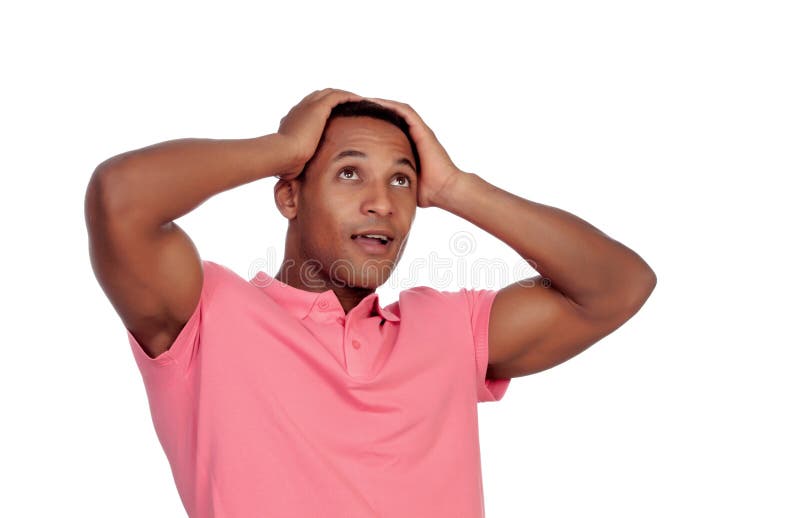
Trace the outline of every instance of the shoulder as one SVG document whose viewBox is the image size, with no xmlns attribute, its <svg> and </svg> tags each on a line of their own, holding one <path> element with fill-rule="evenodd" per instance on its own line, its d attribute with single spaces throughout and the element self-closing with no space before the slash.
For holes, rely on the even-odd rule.
<svg viewBox="0 0 800 518">
<path fill-rule="evenodd" d="M 229 267 L 217 262 L 209 260 L 202 260 L 204 274 L 208 274 L 213 281 L 217 284 L 236 285 L 249 285 L 253 284 Z"/>
<path fill-rule="evenodd" d="M 436 289 L 428 286 L 418 286 L 401 291 L 398 302 L 402 306 L 409 306 L 409 309 L 420 308 L 430 312 L 447 312 L 458 311 L 470 314 L 484 306 L 490 305 L 497 293 L 495 290 L 466 288 L 443 290 Z"/>
<path fill-rule="evenodd" d="M 255 292 L 260 292 L 259 288 L 251 282 L 247 280 L 231 268 L 221 263 L 210 260 L 203 260 L 204 284 L 204 291 L 207 299 L 213 299 L 215 306 L 225 305 L 233 302 L 233 299 L 240 300 L 242 296 L 246 296 Z"/>
</svg>

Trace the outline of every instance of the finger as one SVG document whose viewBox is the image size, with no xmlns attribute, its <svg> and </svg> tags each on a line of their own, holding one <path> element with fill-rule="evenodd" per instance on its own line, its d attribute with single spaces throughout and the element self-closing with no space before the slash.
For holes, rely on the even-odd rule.
<svg viewBox="0 0 800 518">
<path fill-rule="evenodd" d="M 321 94 L 326 96 L 331 95 L 340 95 L 344 94 L 351 95 L 357 95 L 352 92 L 340 89 L 328 88 L 327 88 L 323 90 L 322 89 Z"/>
<path fill-rule="evenodd" d="M 370 101 L 376 102 L 376 103 L 388 106 L 396 106 L 397 103 L 394 102 L 390 100 L 378 98 L 370 97 L 365 98 Z"/>
<path fill-rule="evenodd" d="M 419 118 L 418 114 L 407 104 L 391 100 L 378 98 L 373 98 L 367 97 L 366 100 L 374 101 L 396 110 L 402 114 L 412 116 L 410 117 Z"/>
<path fill-rule="evenodd" d="M 303 101 L 309 100 L 314 98 L 319 94 L 320 90 L 314 90 L 314 91 L 310 93 L 306 96 L 303 99 Z"/>
<path fill-rule="evenodd" d="M 400 102 L 388 99 L 376 98 L 372 97 L 368 97 L 365 99 L 394 106 L 406 108 L 410 108 L 410 106 L 404 103 L 400 103 Z"/>
<path fill-rule="evenodd" d="M 393 110 L 400 114 L 406 121 L 410 125 L 417 125 L 425 127 L 425 124 L 420 117 L 409 105 L 386 99 L 374 98 L 367 97 L 366 99 L 375 102 Z"/>
<path fill-rule="evenodd" d="M 316 90 L 308 96 L 308 101 L 309 103 L 313 102 L 317 102 L 327 97 L 334 89 L 329 88 L 320 90 Z"/>
<path fill-rule="evenodd" d="M 358 94 L 348 91 L 335 89 L 332 89 L 325 95 L 328 96 L 333 100 L 337 100 L 337 103 L 344 101 L 355 100 L 362 100 L 365 98 Z"/>
<path fill-rule="evenodd" d="M 326 97 L 319 100 L 319 104 L 324 107 L 325 110 L 331 110 L 338 105 L 347 102 L 355 102 L 363 100 L 363 97 L 350 92 L 339 91 L 330 94 Z"/>
</svg>

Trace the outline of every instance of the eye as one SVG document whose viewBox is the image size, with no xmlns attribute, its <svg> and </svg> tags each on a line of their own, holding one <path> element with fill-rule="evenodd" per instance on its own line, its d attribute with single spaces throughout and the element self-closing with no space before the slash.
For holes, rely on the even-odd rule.
<svg viewBox="0 0 800 518">
<path fill-rule="evenodd" d="M 350 173 L 355 174 L 356 172 L 356 170 L 354 168 L 350 167 L 345 167 L 347 168 L 343 168 L 339 173 L 340 178 L 342 174 L 345 173 Z"/>
<path fill-rule="evenodd" d="M 410 187 L 411 183 L 411 179 L 406 175 L 400 175 L 395 178 L 397 179 L 403 179 L 404 181 L 405 182 L 401 185 L 404 187 Z"/>
</svg>

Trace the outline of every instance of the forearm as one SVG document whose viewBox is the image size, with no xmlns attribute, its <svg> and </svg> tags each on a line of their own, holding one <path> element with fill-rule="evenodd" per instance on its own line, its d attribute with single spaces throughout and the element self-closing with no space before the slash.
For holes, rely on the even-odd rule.
<svg viewBox="0 0 800 518">
<path fill-rule="evenodd" d="M 147 224 L 163 224 L 187 214 L 213 195 L 258 179 L 279 174 L 296 165 L 296 161 L 278 133 L 250 139 L 221 140 L 213 139 L 181 139 L 164 142 L 112 157 L 98 166 L 91 180 L 102 194 L 104 206 L 116 215 L 134 216 Z"/>
<path fill-rule="evenodd" d="M 469 221 L 506 243 L 572 301 L 586 308 L 608 309 L 649 294 L 655 281 L 655 274 L 640 256 L 587 222 L 563 210 L 527 200 L 496 187 L 475 174 L 467 173 L 457 179 L 435 205 Z"/>
</svg>

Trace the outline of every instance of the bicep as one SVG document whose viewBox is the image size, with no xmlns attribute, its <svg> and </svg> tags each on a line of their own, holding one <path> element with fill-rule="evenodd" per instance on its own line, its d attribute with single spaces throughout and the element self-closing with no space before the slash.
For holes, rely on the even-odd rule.
<svg viewBox="0 0 800 518">
<path fill-rule="evenodd" d="M 131 215 L 115 213 L 102 202 L 102 193 L 94 191 L 90 185 L 86 200 L 86 220 L 89 238 L 90 259 L 94 273 L 101 287 L 126 327 L 137 339 L 150 357 L 154 358 L 168 349 L 193 312 L 199 300 L 203 282 L 202 262 L 198 252 L 188 235 L 174 222 L 153 226 L 144 224 Z"/>
<path fill-rule="evenodd" d="M 490 313 L 489 336 L 489 373 L 495 377 L 518 377 L 545 370 L 559 364 L 580 353 L 620 326 L 629 316 L 618 314 L 601 315 L 589 312 L 556 289 L 542 282 L 543 276 L 537 276 L 520 283 L 514 283 L 499 290 Z"/>
</svg>

